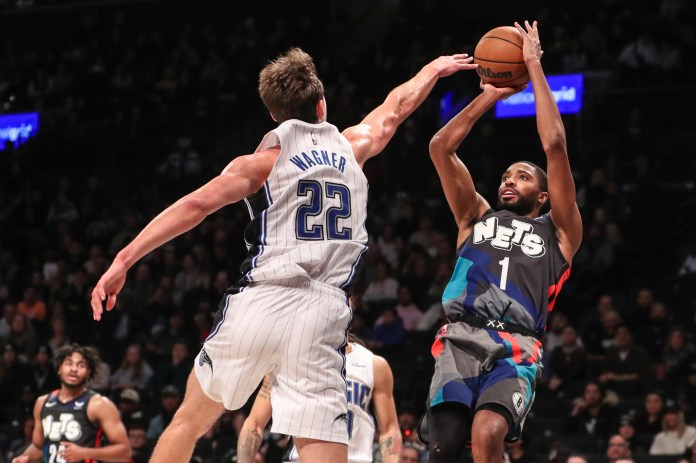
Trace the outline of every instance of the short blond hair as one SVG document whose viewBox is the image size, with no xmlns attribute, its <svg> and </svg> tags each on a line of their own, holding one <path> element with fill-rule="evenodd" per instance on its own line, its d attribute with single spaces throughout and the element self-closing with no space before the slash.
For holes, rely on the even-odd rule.
<svg viewBox="0 0 696 463">
<path fill-rule="evenodd" d="M 281 123 L 289 119 L 297 119 L 312 123 L 318 122 L 316 107 L 317 103 L 324 97 L 324 86 L 318 77 L 316 67 L 310 55 L 299 48 L 292 48 L 269 63 L 261 70 L 259 78 L 259 93 L 264 104 L 277 122 Z"/>
</svg>

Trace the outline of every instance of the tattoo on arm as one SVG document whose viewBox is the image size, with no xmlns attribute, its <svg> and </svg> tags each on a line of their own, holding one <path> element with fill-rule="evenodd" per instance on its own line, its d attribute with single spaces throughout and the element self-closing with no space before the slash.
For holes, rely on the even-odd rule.
<svg viewBox="0 0 696 463">
<path fill-rule="evenodd" d="M 382 456 L 384 457 L 395 454 L 394 451 L 393 445 L 394 445 L 393 437 L 389 437 L 379 442 L 379 445 Z"/>
<path fill-rule="evenodd" d="M 239 463 L 251 463 L 259 449 L 262 439 L 257 430 L 253 429 L 241 440 L 238 450 L 237 461 Z"/>
<path fill-rule="evenodd" d="M 270 382 L 270 378 L 267 376 L 265 376 L 261 388 L 259 391 L 258 395 L 264 400 L 269 398 L 270 396 L 270 391 L 271 387 Z"/>
</svg>

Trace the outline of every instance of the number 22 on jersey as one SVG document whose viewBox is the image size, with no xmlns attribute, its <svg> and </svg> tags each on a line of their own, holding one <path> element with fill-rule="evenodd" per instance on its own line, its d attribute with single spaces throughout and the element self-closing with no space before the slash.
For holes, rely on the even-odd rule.
<svg viewBox="0 0 696 463">
<path fill-rule="evenodd" d="M 350 218 L 351 212 L 351 198 L 349 188 L 345 185 L 337 183 L 327 182 L 324 187 L 316 180 L 300 180 L 298 184 L 297 193 L 299 197 L 305 197 L 309 200 L 297 208 L 296 223 L 296 235 L 298 239 L 305 240 L 352 240 L 352 229 L 347 227 L 339 228 L 338 220 Z M 325 224 L 316 223 L 310 226 L 307 222 L 309 218 L 321 216 L 325 216 Z M 325 208 L 325 200 L 338 199 L 338 205 Z"/>
</svg>

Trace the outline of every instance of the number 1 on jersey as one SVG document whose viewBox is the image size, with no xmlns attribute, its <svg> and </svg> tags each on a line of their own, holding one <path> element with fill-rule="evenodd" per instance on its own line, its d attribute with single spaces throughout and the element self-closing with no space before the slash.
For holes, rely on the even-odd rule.
<svg viewBox="0 0 696 463">
<path fill-rule="evenodd" d="M 509 257 L 505 257 L 505 258 L 498 262 L 502 267 L 500 283 L 500 289 L 504 291 L 505 289 L 506 291 L 507 277 L 509 266 Z"/>
</svg>

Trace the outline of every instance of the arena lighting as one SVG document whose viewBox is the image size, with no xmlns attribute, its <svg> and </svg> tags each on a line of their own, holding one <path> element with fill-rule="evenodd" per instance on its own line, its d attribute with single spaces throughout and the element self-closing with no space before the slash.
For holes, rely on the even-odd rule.
<svg viewBox="0 0 696 463">
<path fill-rule="evenodd" d="M 35 112 L 30 113 L 24 113 L 0 115 L 0 151 L 3 151 L 7 142 L 12 143 L 16 149 L 30 138 L 37 135 L 39 127 L 39 114 Z"/>
<path fill-rule="evenodd" d="M 583 74 L 564 74 L 562 75 L 550 75 L 546 76 L 550 87 L 561 114 L 573 114 L 581 112 L 584 85 Z M 534 116 L 536 114 L 535 107 L 535 101 L 532 85 L 530 81 L 528 88 L 523 91 L 512 96 L 505 100 L 496 103 L 495 112 L 497 118 L 504 118 Z"/>
</svg>

